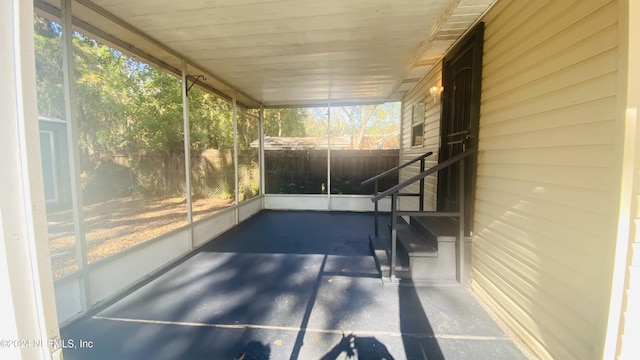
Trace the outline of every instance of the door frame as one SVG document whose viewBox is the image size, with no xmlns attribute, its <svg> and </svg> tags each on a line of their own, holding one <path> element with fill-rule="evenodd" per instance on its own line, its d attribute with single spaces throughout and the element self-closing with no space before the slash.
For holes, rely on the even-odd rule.
<svg viewBox="0 0 640 360">
<path fill-rule="evenodd" d="M 446 143 L 445 123 L 450 121 L 449 103 L 451 99 L 451 80 L 453 75 L 450 69 L 450 64 L 469 51 L 473 52 L 470 109 L 470 132 L 469 147 L 473 148 L 478 146 L 481 95 L 482 65 L 484 34 L 484 23 L 480 22 L 465 35 L 463 39 L 448 52 L 443 59 L 442 68 L 442 84 L 444 88 L 441 99 L 440 140 L 439 163 L 448 159 L 445 151 Z M 473 227 L 473 210 L 475 195 L 475 191 L 477 160 L 477 153 L 465 160 L 471 163 L 470 170 L 464 175 L 471 180 L 465 185 L 465 217 L 468 221 L 465 225 L 466 233 L 470 235 Z M 439 176 L 437 187 L 437 210 L 443 210 L 445 203 L 444 197 L 446 184 L 440 181 Z"/>
</svg>

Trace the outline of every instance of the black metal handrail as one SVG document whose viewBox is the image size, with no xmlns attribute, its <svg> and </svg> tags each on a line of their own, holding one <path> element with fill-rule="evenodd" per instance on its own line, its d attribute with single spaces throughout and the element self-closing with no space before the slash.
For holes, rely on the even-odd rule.
<svg viewBox="0 0 640 360">
<path fill-rule="evenodd" d="M 369 184 L 382 178 L 412 164 L 429 156 L 433 154 L 433 152 L 429 151 L 415 158 L 397 166 L 391 169 L 385 171 L 362 182 L 361 183 L 362 186 Z"/>
<path fill-rule="evenodd" d="M 377 205 L 379 200 L 387 196 L 391 196 L 391 214 L 390 235 L 391 239 L 390 270 L 390 280 L 395 281 L 396 262 L 397 250 L 397 218 L 399 214 L 415 214 L 415 216 L 428 215 L 423 211 L 421 203 L 420 210 L 416 212 L 410 211 L 397 211 L 399 191 L 411 184 L 417 181 L 424 182 L 424 178 L 454 164 L 459 163 L 459 189 L 458 202 L 459 208 L 458 212 L 445 212 L 441 211 L 429 212 L 428 216 L 459 217 L 459 222 L 458 267 L 458 279 L 462 284 L 464 281 L 464 238 L 465 234 L 464 230 L 465 214 L 465 159 L 470 156 L 477 153 L 477 149 L 468 149 L 446 160 L 427 170 L 421 171 L 421 173 L 387 190 L 373 196 L 371 199 L 376 205 L 376 211 L 375 234 L 378 235 Z"/>
<path fill-rule="evenodd" d="M 403 168 L 408 166 L 420 160 L 420 172 L 423 172 L 425 169 L 425 158 L 433 154 L 433 152 L 429 151 L 415 158 L 393 168 L 383 172 L 366 180 L 361 183 L 361 185 L 366 185 L 374 182 L 374 196 L 378 194 L 378 180 L 390 174 L 398 171 Z M 378 201 L 374 201 L 374 210 L 375 214 L 374 219 L 375 232 L 375 236 L 378 236 L 379 212 Z M 419 192 L 417 195 L 419 198 L 420 208 L 421 212 L 423 210 L 424 196 L 424 180 L 420 182 Z M 412 196 L 417 194 L 405 194 Z"/>
<path fill-rule="evenodd" d="M 459 154 L 455 155 L 449 159 L 429 169 L 424 171 L 419 174 L 400 183 L 386 190 L 375 195 L 371 198 L 372 202 L 376 202 L 383 198 L 401 190 L 411 184 L 426 177 L 467 157 L 477 152 L 475 149 L 469 149 Z"/>
</svg>

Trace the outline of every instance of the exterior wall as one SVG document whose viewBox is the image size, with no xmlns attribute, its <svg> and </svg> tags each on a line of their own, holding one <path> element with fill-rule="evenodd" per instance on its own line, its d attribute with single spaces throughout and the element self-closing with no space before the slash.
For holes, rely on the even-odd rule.
<svg viewBox="0 0 640 360">
<path fill-rule="evenodd" d="M 620 101 L 625 114 L 619 114 L 626 118 L 627 135 L 629 152 L 628 163 L 624 161 L 623 166 L 629 169 L 631 192 L 628 217 L 621 213 L 621 219 L 628 220 L 619 222 L 628 227 L 627 237 L 619 237 L 620 256 L 616 256 L 616 265 L 623 264 L 620 268 L 622 289 L 620 309 L 614 308 L 621 313 L 619 325 L 615 323 L 611 327 L 617 331 L 615 341 L 610 347 L 614 347 L 619 359 L 624 360 L 636 359 L 640 353 L 640 321 L 640 254 L 640 127 L 638 123 L 640 119 L 639 113 L 640 105 L 640 70 L 637 65 L 640 61 L 640 44 L 638 40 L 640 36 L 640 4 L 634 0 L 620 1 L 621 15 L 621 46 L 627 46 L 621 53 L 621 77 L 626 78 L 620 85 L 622 95 Z M 612 305 L 616 302 L 617 290 L 614 285 L 612 297 Z M 612 318 L 618 314 L 612 311 Z M 623 174 L 627 173 L 626 169 Z"/>
<path fill-rule="evenodd" d="M 618 9 L 616 1 L 538 1 L 515 0 L 498 2 L 485 17 L 485 38 L 474 234 L 472 256 L 473 272 L 472 289 L 538 357 L 545 359 L 594 359 L 602 356 L 609 290 L 611 286 L 611 261 L 614 252 L 617 209 L 616 193 L 620 180 L 616 156 L 616 131 L 618 60 Z"/>
<path fill-rule="evenodd" d="M 400 165 L 428 151 L 432 151 L 433 155 L 426 159 L 425 169 L 437 165 L 440 140 L 440 117 L 441 109 L 439 100 L 435 105 L 429 90 L 432 86 L 440 86 L 442 66 L 440 61 L 403 99 L 401 154 Z M 424 99 L 425 103 L 425 120 L 423 128 L 423 146 L 411 147 L 412 130 L 412 111 L 413 105 Z M 436 204 L 437 175 L 431 175 L 425 179 L 425 210 L 435 210 Z M 419 162 L 400 170 L 400 182 L 419 174 Z M 399 200 L 401 209 L 412 210 L 417 210 L 418 202 L 417 198 L 405 198 Z M 406 188 L 405 193 L 418 193 L 420 183 L 416 183 Z"/>
<path fill-rule="evenodd" d="M 630 236 L 626 238 L 628 249 L 628 261 L 625 265 L 624 271 L 626 279 L 625 284 L 625 289 L 623 294 L 622 313 L 617 346 L 618 350 L 619 359 L 629 360 L 637 358 L 640 353 L 640 344 L 638 340 L 640 337 L 640 305 L 640 155 L 640 135 L 637 123 L 638 119 L 637 106 L 636 111 L 630 119 L 636 127 L 635 142 L 635 162 L 633 165 L 633 195 L 631 201 L 630 232 Z"/>
</svg>

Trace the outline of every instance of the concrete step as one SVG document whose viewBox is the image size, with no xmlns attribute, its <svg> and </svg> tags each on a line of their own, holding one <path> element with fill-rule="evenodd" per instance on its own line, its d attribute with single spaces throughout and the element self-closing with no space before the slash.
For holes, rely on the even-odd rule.
<svg viewBox="0 0 640 360">
<path fill-rule="evenodd" d="M 413 226 L 403 221 L 402 222 L 398 221 L 397 226 L 397 240 L 401 245 L 410 257 L 438 257 L 438 244 L 430 239 L 425 237 L 422 233 L 418 232 Z"/>
<path fill-rule="evenodd" d="M 410 219 L 410 224 L 420 233 L 426 238 L 432 241 L 454 241 L 457 239 L 459 230 L 458 225 L 458 220 L 453 218 L 445 217 L 426 217 L 412 216 Z"/>
<path fill-rule="evenodd" d="M 457 218 L 443 217 L 421 217 L 417 216 L 411 218 L 410 222 L 417 230 L 425 235 L 425 236 L 436 240 L 440 246 L 439 250 L 444 246 L 448 246 L 455 252 L 453 258 L 457 261 L 458 254 L 457 253 L 457 241 L 459 234 L 459 223 Z M 466 283 L 471 277 L 471 236 L 465 236 L 465 246 L 464 250 L 465 256 L 463 260 L 464 264 L 464 273 L 462 277 Z M 450 245 L 443 245 L 446 243 Z"/>
<path fill-rule="evenodd" d="M 397 224 L 397 234 L 398 248 L 396 262 L 396 278 L 422 282 L 440 282 L 455 281 L 457 277 L 457 236 L 459 229 L 457 219 L 428 217 L 422 218 L 411 218 L 409 224 L 399 217 Z M 391 240 L 389 235 L 376 237 L 370 235 L 370 242 L 382 279 L 388 279 L 390 275 Z M 469 255 L 470 240 L 466 251 Z M 470 266 L 464 268 L 469 271 Z"/>
<path fill-rule="evenodd" d="M 390 276 L 391 241 L 389 236 L 380 236 L 370 235 L 369 237 L 371 250 L 374 255 L 374 260 L 382 278 L 387 280 Z M 398 246 L 396 269 L 396 277 L 401 278 L 410 278 L 409 274 L 410 270 L 409 263 L 409 257 L 408 255 L 402 246 Z"/>
<path fill-rule="evenodd" d="M 390 261 L 389 263 L 390 256 L 391 242 L 389 237 L 384 237 L 373 235 L 369 236 L 371 250 L 372 250 L 376 264 L 382 278 L 389 278 L 390 274 Z"/>
<path fill-rule="evenodd" d="M 397 239 L 400 245 L 407 254 L 409 262 L 409 272 L 411 279 L 415 281 L 434 280 L 456 280 L 456 251 L 455 238 L 451 239 L 446 237 L 440 238 L 434 235 L 427 229 L 417 228 L 415 224 L 408 224 L 403 221 L 399 221 L 397 228 Z"/>
</svg>

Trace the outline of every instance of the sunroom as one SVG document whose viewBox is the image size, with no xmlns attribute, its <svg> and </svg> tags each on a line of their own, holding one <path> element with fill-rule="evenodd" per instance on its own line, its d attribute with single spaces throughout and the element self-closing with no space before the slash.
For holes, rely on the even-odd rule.
<svg viewBox="0 0 640 360">
<path fill-rule="evenodd" d="M 639 249 L 636 228 L 638 210 L 637 111 L 640 100 L 640 45 L 640 6 L 631 0 L 555 1 L 494 0 L 312 1 L 241 1 L 9 0 L 0 6 L 3 78 L 1 90 L 3 170 L 1 199 L 3 319 L 1 354 L 23 358 L 56 358 L 69 346 L 89 346 L 65 342 L 65 328 L 83 329 L 82 321 L 140 322 L 144 311 L 166 306 L 148 297 L 169 284 L 197 281 L 180 271 L 204 272 L 193 260 L 204 256 L 218 271 L 205 283 L 214 286 L 225 266 L 239 276 L 246 269 L 270 269 L 279 264 L 290 271 L 281 274 L 285 289 L 310 273 L 310 298 L 332 300 L 327 282 L 340 287 L 348 273 L 354 284 L 378 279 L 380 294 L 399 294 L 399 305 L 373 294 L 360 313 L 392 309 L 432 324 L 435 335 L 419 334 L 439 351 L 423 353 L 423 358 L 469 356 L 451 349 L 456 338 L 438 335 L 438 316 L 430 317 L 422 295 L 436 289 L 482 304 L 530 357 L 549 359 L 637 358 L 640 308 Z M 387 356 L 413 358 L 420 352 L 404 342 L 404 351 L 394 348 L 394 341 L 379 343 L 384 336 L 404 340 L 411 331 L 399 320 L 397 332 L 369 329 L 347 336 L 340 329 L 354 330 L 331 315 L 335 308 L 300 308 L 296 333 L 286 323 L 237 325 L 231 317 L 212 323 L 195 320 L 207 305 L 185 295 L 195 306 L 170 324 L 151 319 L 145 326 L 190 326 L 241 331 L 275 331 L 277 338 L 237 355 L 249 359 L 253 353 L 292 358 L 319 357 L 388 346 Z M 315 335 L 343 338 L 334 349 L 307 350 Z M 334 231 L 325 254 L 317 241 L 292 241 L 289 236 L 312 239 L 327 228 Z M 141 309 L 125 320 L 116 310 L 123 298 Z M 423 302 L 422 311 L 401 309 L 413 296 Z M 245 239 L 277 234 L 255 248 Z M 234 297 L 231 291 L 227 298 L 210 301 L 223 310 Z M 327 327 L 314 327 L 318 312 L 326 312 Z M 364 288 L 346 286 L 345 293 L 365 294 Z M 310 255 L 311 263 L 294 262 L 301 255 Z M 365 243 L 352 243 L 357 228 Z M 165 334 L 154 339 L 168 343 L 176 340 Z M 148 327 L 135 336 L 154 337 Z M 253 285 L 268 288 L 257 275 Z M 245 255 L 230 256 L 241 249 L 249 249 Z M 177 356 L 200 356 L 186 350 Z"/>
</svg>

